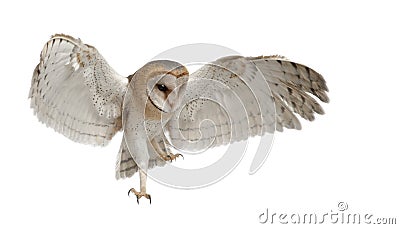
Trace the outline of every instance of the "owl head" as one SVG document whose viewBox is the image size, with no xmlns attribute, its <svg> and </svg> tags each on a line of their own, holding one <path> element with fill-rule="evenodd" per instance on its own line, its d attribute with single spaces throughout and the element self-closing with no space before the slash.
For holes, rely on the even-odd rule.
<svg viewBox="0 0 400 229">
<path fill-rule="evenodd" d="M 189 74 L 188 70 L 182 64 L 168 60 L 154 60 L 156 61 L 149 62 L 135 73 L 135 76 L 142 79 L 136 79 L 141 81 L 145 84 L 146 92 L 146 106 L 153 106 L 155 109 L 164 114 L 173 112 L 179 105 L 184 93 Z"/>
</svg>

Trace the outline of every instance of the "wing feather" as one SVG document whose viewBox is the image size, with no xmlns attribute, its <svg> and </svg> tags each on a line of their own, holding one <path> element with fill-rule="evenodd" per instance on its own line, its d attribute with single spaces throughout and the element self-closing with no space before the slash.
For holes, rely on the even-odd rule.
<svg viewBox="0 0 400 229">
<path fill-rule="evenodd" d="M 194 73 L 190 75 L 182 108 L 176 111 L 172 119 L 167 123 L 167 127 L 172 145 L 180 150 L 195 151 L 246 139 L 251 136 L 262 135 L 267 132 L 271 133 L 275 130 L 281 131 L 285 128 L 292 129 L 301 129 L 301 125 L 295 113 L 299 114 L 303 118 L 310 121 L 314 120 L 314 113 L 325 114 L 316 98 L 324 102 L 330 101 L 326 93 L 328 89 L 324 78 L 318 73 L 306 66 L 289 61 L 281 56 L 251 57 L 230 56 L 219 59 L 211 64 L 207 64 Z M 205 125 L 203 120 L 213 120 Z"/>
<path fill-rule="evenodd" d="M 34 70 L 29 97 L 31 100 L 31 106 L 40 121 L 74 141 L 87 144 L 98 145 L 106 145 L 111 138 L 121 129 L 121 112 L 122 100 L 126 89 L 127 79 L 120 76 L 112 69 L 94 47 L 83 44 L 80 40 L 66 35 L 56 34 L 46 43 L 41 53 L 39 63 Z"/>
</svg>

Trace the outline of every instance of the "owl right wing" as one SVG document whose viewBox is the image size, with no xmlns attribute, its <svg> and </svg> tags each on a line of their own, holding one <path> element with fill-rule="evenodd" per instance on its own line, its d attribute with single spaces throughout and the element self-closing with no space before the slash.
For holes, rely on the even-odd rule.
<svg viewBox="0 0 400 229">
<path fill-rule="evenodd" d="M 33 73 L 30 92 L 31 106 L 40 121 L 72 140 L 80 143 L 96 145 L 106 145 L 111 138 L 121 129 L 121 122 L 122 103 L 127 85 L 127 79 L 117 74 L 94 47 L 82 43 L 80 39 L 61 34 L 56 34 L 45 45 L 41 53 L 40 61 Z"/>
<path fill-rule="evenodd" d="M 325 81 L 322 76 L 310 68 L 287 60 L 279 56 L 259 57 L 252 57 L 230 56 L 219 59 L 211 64 L 207 64 L 194 73 L 190 75 L 182 105 L 167 124 L 165 129 L 171 143 L 177 149 L 185 151 L 196 151 L 247 139 L 248 137 L 270 133 L 276 130 L 283 131 L 283 127 L 291 129 L 301 129 L 301 125 L 295 113 L 299 114 L 302 118 L 312 121 L 314 117 L 314 113 L 323 114 L 323 110 L 314 97 L 328 103 L 327 89 Z"/>
</svg>

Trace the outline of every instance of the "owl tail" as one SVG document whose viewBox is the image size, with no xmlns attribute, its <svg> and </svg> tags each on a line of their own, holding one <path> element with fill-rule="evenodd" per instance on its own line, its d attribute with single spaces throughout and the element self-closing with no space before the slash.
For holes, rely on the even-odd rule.
<svg viewBox="0 0 400 229">
<path fill-rule="evenodd" d="M 130 153 L 126 145 L 125 140 L 123 138 L 120 149 L 117 156 L 116 169 L 116 179 L 124 178 L 128 178 L 132 176 L 138 171 L 138 167 L 136 163 Z"/>
</svg>

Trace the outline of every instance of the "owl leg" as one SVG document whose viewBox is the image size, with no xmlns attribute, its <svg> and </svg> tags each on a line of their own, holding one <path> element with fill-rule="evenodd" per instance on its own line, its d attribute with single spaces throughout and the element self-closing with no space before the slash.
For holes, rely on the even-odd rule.
<svg viewBox="0 0 400 229">
<path fill-rule="evenodd" d="M 137 201 L 138 205 L 139 204 L 139 200 L 141 197 L 145 197 L 145 198 L 149 199 L 151 205 L 151 197 L 150 195 L 146 193 L 146 184 L 147 176 L 146 172 L 139 168 L 140 184 L 140 192 L 137 191 L 133 188 L 131 188 L 128 192 L 128 197 L 131 192 L 132 192 L 136 195 Z"/>
<path fill-rule="evenodd" d="M 179 153 L 177 154 L 173 154 L 167 144 L 162 140 L 157 142 L 154 138 L 151 142 L 154 149 L 158 154 L 164 161 L 169 161 L 176 160 L 176 158 L 181 157 L 184 159 L 183 155 Z"/>
</svg>

